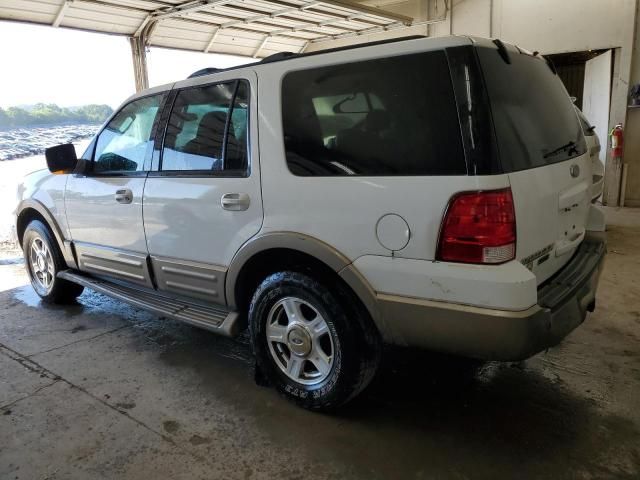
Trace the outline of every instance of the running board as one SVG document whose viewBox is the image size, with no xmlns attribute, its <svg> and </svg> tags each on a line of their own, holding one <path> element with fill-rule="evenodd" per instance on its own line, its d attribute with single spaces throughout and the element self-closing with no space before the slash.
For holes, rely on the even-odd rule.
<svg viewBox="0 0 640 480">
<path fill-rule="evenodd" d="M 83 286 L 113 298 L 143 309 L 211 331 L 227 337 L 234 337 L 239 333 L 240 325 L 237 312 L 232 312 L 221 306 L 205 306 L 171 298 L 161 294 L 108 282 L 71 270 L 65 270 L 58 273 L 57 277 Z"/>
</svg>

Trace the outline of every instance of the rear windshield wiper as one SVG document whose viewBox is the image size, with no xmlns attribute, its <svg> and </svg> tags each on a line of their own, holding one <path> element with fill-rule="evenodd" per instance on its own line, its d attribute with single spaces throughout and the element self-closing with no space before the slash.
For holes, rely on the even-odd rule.
<svg viewBox="0 0 640 480">
<path fill-rule="evenodd" d="M 559 147 L 543 155 L 543 158 L 546 159 L 560 152 L 567 150 L 570 152 L 573 150 L 577 152 L 577 145 L 575 141 L 571 141 L 566 144 Z"/>
</svg>

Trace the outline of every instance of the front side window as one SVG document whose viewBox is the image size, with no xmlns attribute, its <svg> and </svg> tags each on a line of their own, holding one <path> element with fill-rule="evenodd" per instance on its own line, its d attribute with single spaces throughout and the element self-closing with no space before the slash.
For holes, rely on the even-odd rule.
<svg viewBox="0 0 640 480">
<path fill-rule="evenodd" d="M 121 109 L 99 135 L 96 144 L 93 169 L 94 173 L 117 172 L 135 172 L 144 170 L 144 162 L 153 145 L 152 132 L 155 119 L 164 98 L 164 93 L 135 100 Z"/>
<path fill-rule="evenodd" d="M 168 123 L 164 142 L 161 165 L 162 171 L 203 171 L 207 172 L 242 171 L 247 169 L 247 132 L 248 88 L 246 82 L 235 82 L 231 82 L 190 88 L 180 91 L 175 99 Z"/>
<path fill-rule="evenodd" d="M 404 176 L 409 175 L 462 175 L 467 173 L 456 106 L 447 59 L 443 50 L 291 72 L 284 76 L 282 90 L 282 109 L 284 136 L 287 163 L 292 173 L 302 176 L 368 175 Z"/>
</svg>

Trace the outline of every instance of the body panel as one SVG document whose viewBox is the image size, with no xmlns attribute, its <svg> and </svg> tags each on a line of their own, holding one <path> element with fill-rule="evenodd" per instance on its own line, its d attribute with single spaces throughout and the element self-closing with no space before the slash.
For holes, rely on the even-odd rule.
<svg viewBox="0 0 640 480">
<path fill-rule="evenodd" d="M 359 258 L 353 265 L 371 284 L 372 288 L 377 292 L 451 303 L 471 305 L 487 308 L 516 311 L 525 310 L 536 304 L 536 277 L 518 261 L 513 261 L 500 265 L 486 266 L 429 261 L 369 255 Z"/>
<path fill-rule="evenodd" d="M 513 361 L 525 359 L 558 343 L 584 321 L 588 311 L 595 309 L 595 294 L 604 263 L 605 247 L 604 235 L 599 233 L 589 233 L 573 260 L 558 274 L 557 279 L 540 290 L 541 303 L 522 311 L 514 312 L 439 302 L 394 295 L 378 294 L 379 309 L 387 324 L 394 344 L 426 348 L 432 350 L 484 359 Z"/>
<path fill-rule="evenodd" d="M 592 178 L 590 157 L 586 154 L 579 157 L 562 162 L 509 174 L 516 212 L 517 234 L 517 250 L 516 257 L 528 266 L 536 275 L 539 285 L 568 262 L 584 237 L 590 207 Z M 572 176 L 571 170 L 575 165 L 580 170 L 576 177 Z"/>
<path fill-rule="evenodd" d="M 71 239 L 75 242 L 102 245 L 133 252 L 146 254 L 147 250 L 142 221 L 142 196 L 146 179 L 146 175 L 127 177 L 91 177 L 76 175 L 71 175 L 67 184 L 65 203 Z M 128 188 L 133 194 L 132 203 L 124 204 L 116 202 L 116 191 Z"/>
<path fill-rule="evenodd" d="M 67 188 L 66 199 L 67 215 L 71 238 L 75 245 L 80 269 L 95 273 L 109 275 L 127 281 L 151 286 L 151 280 L 146 261 L 147 252 L 142 219 L 142 195 L 146 176 L 126 177 L 96 177 L 70 176 Z M 117 203 L 116 192 L 123 189 L 131 190 L 133 197 L 132 202 L 128 204 Z"/>
<path fill-rule="evenodd" d="M 217 266 L 183 260 L 151 256 L 151 262 L 158 289 L 218 303 L 224 303 L 224 286 L 226 269 Z"/>
<path fill-rule="evenodd" d="M 185 294 L 185 289 L 200 298 L 208 298 L 213 301 L 224 303 L 224 276 L 220 276 L 242 245 L 259 232 L 263 222 L 263 215 L 260 180 L 260 157 L 258 147 L 258 117 L 257 76 L 250 70 L 242 70 L 216 76 L 216 82 L 244 79 L 250 83 L 248 134 L 249 176 L 210 175 L 204 174 L 189 175 L 189 171 L 151 173 L 147 180 L 144 195 L 144 226 L 147 247 L 155 270 L 163 268 L 162 258 L 169 258 L 184 265 L 171 272 L 173 279 L 158 283 L 160 288 Z M 236 194 L 248 199 L 248 208 L 240 210 L 223 208 L 223 196 Z M 206 280 L 207 286 L 199 285 L 192 273 L 200 274 L 204 272 L 217 271 L 214 287 L 212 278 Z M 206 76 L 178 83 L 177 88 L 204 85 L 212 82 Z"/>
<path fill-rule="evenodd" d="M 55 223 L 55 227 L 63 239 L 69 238 L 69 232 L 65 210 L 65 202 L 64 204 L 65 191 L 68 175 L 53 175 L 48 170 L 42 169 L 25 176 L 17 191 L 17 202 L 16 215 L 28 206 L 25 201 L 37 202 L 40 205 L 50 214 Z"/>
<path fill-rule="evenodd" d="M 115 276 L 120 279 L 148 287 L 153 289 L 153 283 L 151 279 L 146 252 L 142 253 L 137 253 L 110 248 L 103 245 L 98 245 L 75 241 L 74 244 L 78 260 L 78 269 L 99 275 Z"/>
<path fill-rule="evenodd" d="M 262 223 L 262 209 L 257 168 L 252 178 L 233 178 L 211 177 L 196 178 L 182 177 L 149 177 L 145 188 L 144 205 L 144 219 L 148 250 L 152 256 L 169 257 L 213 265 L 228 266 L 231 260 L 242 244 L 258 232 Z M 250 194 L 250 207 L 244 211 L 231 211 L 222 209 L 221 196 L 231 192 L 238 192 Z"/>
<path fill-rule="evenodd" d="M 348 62 L 355 59 L 364 60 L 441 48 L 442 43 L 434 39 L 428 43 L 423 40 L 406 41 L 401 48 L 393 44 L 342 52 L 300 58 L 285 62 L 264 65 L 260 71 L 259 93 L 260 105 L 260 147 L 262 167 L 262 186 L 265 216 L 262 232 L 293 231 L 308 235 L 329 244 L 352 261 L 363 255 L 391 256 L 392 252 L 381 245 L 376 237 L 376 224 L 384 215 L 397 214 L 409 224 L 410 239 L 406 247 L 392 253 L 395 257 L 429 259 L 434 259 L 442 215 L 452 195 L 460 191 L 509 187 L 507 175 L 481 176 L 379 176 L 303 177 L 292 174 L 286 164 L 282 128 L 282 93 L 280 87 L 284 74 L 297 69 Z M 461 46 L 470 44 L 469 39 L 456 39 Z"/>
</svg>

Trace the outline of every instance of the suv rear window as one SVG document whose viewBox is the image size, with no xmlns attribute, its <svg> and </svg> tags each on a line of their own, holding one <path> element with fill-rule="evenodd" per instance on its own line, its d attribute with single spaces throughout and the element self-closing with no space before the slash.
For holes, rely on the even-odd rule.
<svg viewBox="0 0 640 480">
<path fill-rule="evenodd" d="M 282 89 L 282 108 L 284 139 L 287 163 L 292 173 L 302 176 L 332 176 L 355 175 L 378 176 L 443 175 L 463 175 L 467 173 L 454 95 L 447 61 L 443 50 L 290 72 L 284 77 Z"/>
<path fill-rule="evenodd" d="M 586 142 L 574 107 L 560 79 L 551 69 L 544 59 L 515 51 L 509 51 L 510 64 L 503 59 L 497 49 L 479 47 L 477 50 L 488 91 L 502 168 L 505 173 L 543 166 L 549 164 L 563 161 L 584 154 L 586 150 Z"/>
</svg>

